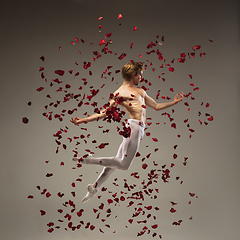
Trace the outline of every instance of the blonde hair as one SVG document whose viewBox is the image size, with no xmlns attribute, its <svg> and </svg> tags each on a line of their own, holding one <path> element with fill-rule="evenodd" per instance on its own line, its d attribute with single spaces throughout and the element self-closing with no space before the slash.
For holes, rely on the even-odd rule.
<svg viewBox="0 0 240 240">
<path fill-rule="evenodd" d="M 130 62 L 124 65 L 122 69 L 122 76 L 123 78 L 128 80 L 131 79 L 132 75 L 133 74 L 137 75 L 137 73 L 143 70 L 143 63 L 139 62 L 130 61 Z"/>
</svg>

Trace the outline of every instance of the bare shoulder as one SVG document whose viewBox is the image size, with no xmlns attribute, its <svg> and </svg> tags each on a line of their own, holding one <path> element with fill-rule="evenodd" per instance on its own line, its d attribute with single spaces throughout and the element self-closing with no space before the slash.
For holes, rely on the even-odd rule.
<svg viewBox="0 0 240 240">
<path fill-rule="evenodd" d="M 113 98 L 115 98 L 119 96 L 121 92 L 121 89 L 119 87 L 113 94 Z"/>
<path fill-rule="evenodd" d="M 137 87 L 138 91 L 139 94 L 143 97 L 147 96 L 146 95 L 145 89 L 144 91 L 143 88 L 139 87 Z"/>
</svg>

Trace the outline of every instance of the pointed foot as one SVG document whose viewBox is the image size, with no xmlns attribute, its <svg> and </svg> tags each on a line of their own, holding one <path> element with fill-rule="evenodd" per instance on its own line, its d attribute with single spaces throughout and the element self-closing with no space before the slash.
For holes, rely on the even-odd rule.
<svg viewBox="0 0 240 240">
<path fill-rule="evenodd" d="M 82 200 L 83 203 L 85 203 L 91 199 L 97 192 L 97 189 L 92 185 L 94 184 L 88 184 L 87 189 L 88 191 L 86 195 Z"/>
</svg>

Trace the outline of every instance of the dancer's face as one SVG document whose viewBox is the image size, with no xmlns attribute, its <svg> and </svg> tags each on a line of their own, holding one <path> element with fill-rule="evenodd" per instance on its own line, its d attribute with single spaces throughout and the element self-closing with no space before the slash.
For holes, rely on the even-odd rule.
<svg viewBox="0 0 240 240">
<path fill-rule="evenodd" d="M 138 85 L 141 80 L 143 75 L 143 71 L 141 71 L 136 73 L 138 74 L 133 76 L 133 81 L 134 85 Z"/>
</svg>

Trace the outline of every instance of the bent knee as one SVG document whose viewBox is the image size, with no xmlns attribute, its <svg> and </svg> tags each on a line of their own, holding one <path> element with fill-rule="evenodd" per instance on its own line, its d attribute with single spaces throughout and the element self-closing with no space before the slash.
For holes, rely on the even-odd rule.
<svg viewBox="0 0 240 240">
<path fill-rule="evenodd" d="M 122 170 L 127 171 L 130 167 L 130 165 L 128 165 L 120 164 L 120 165 L 119 169 Z"/>
</svg>

